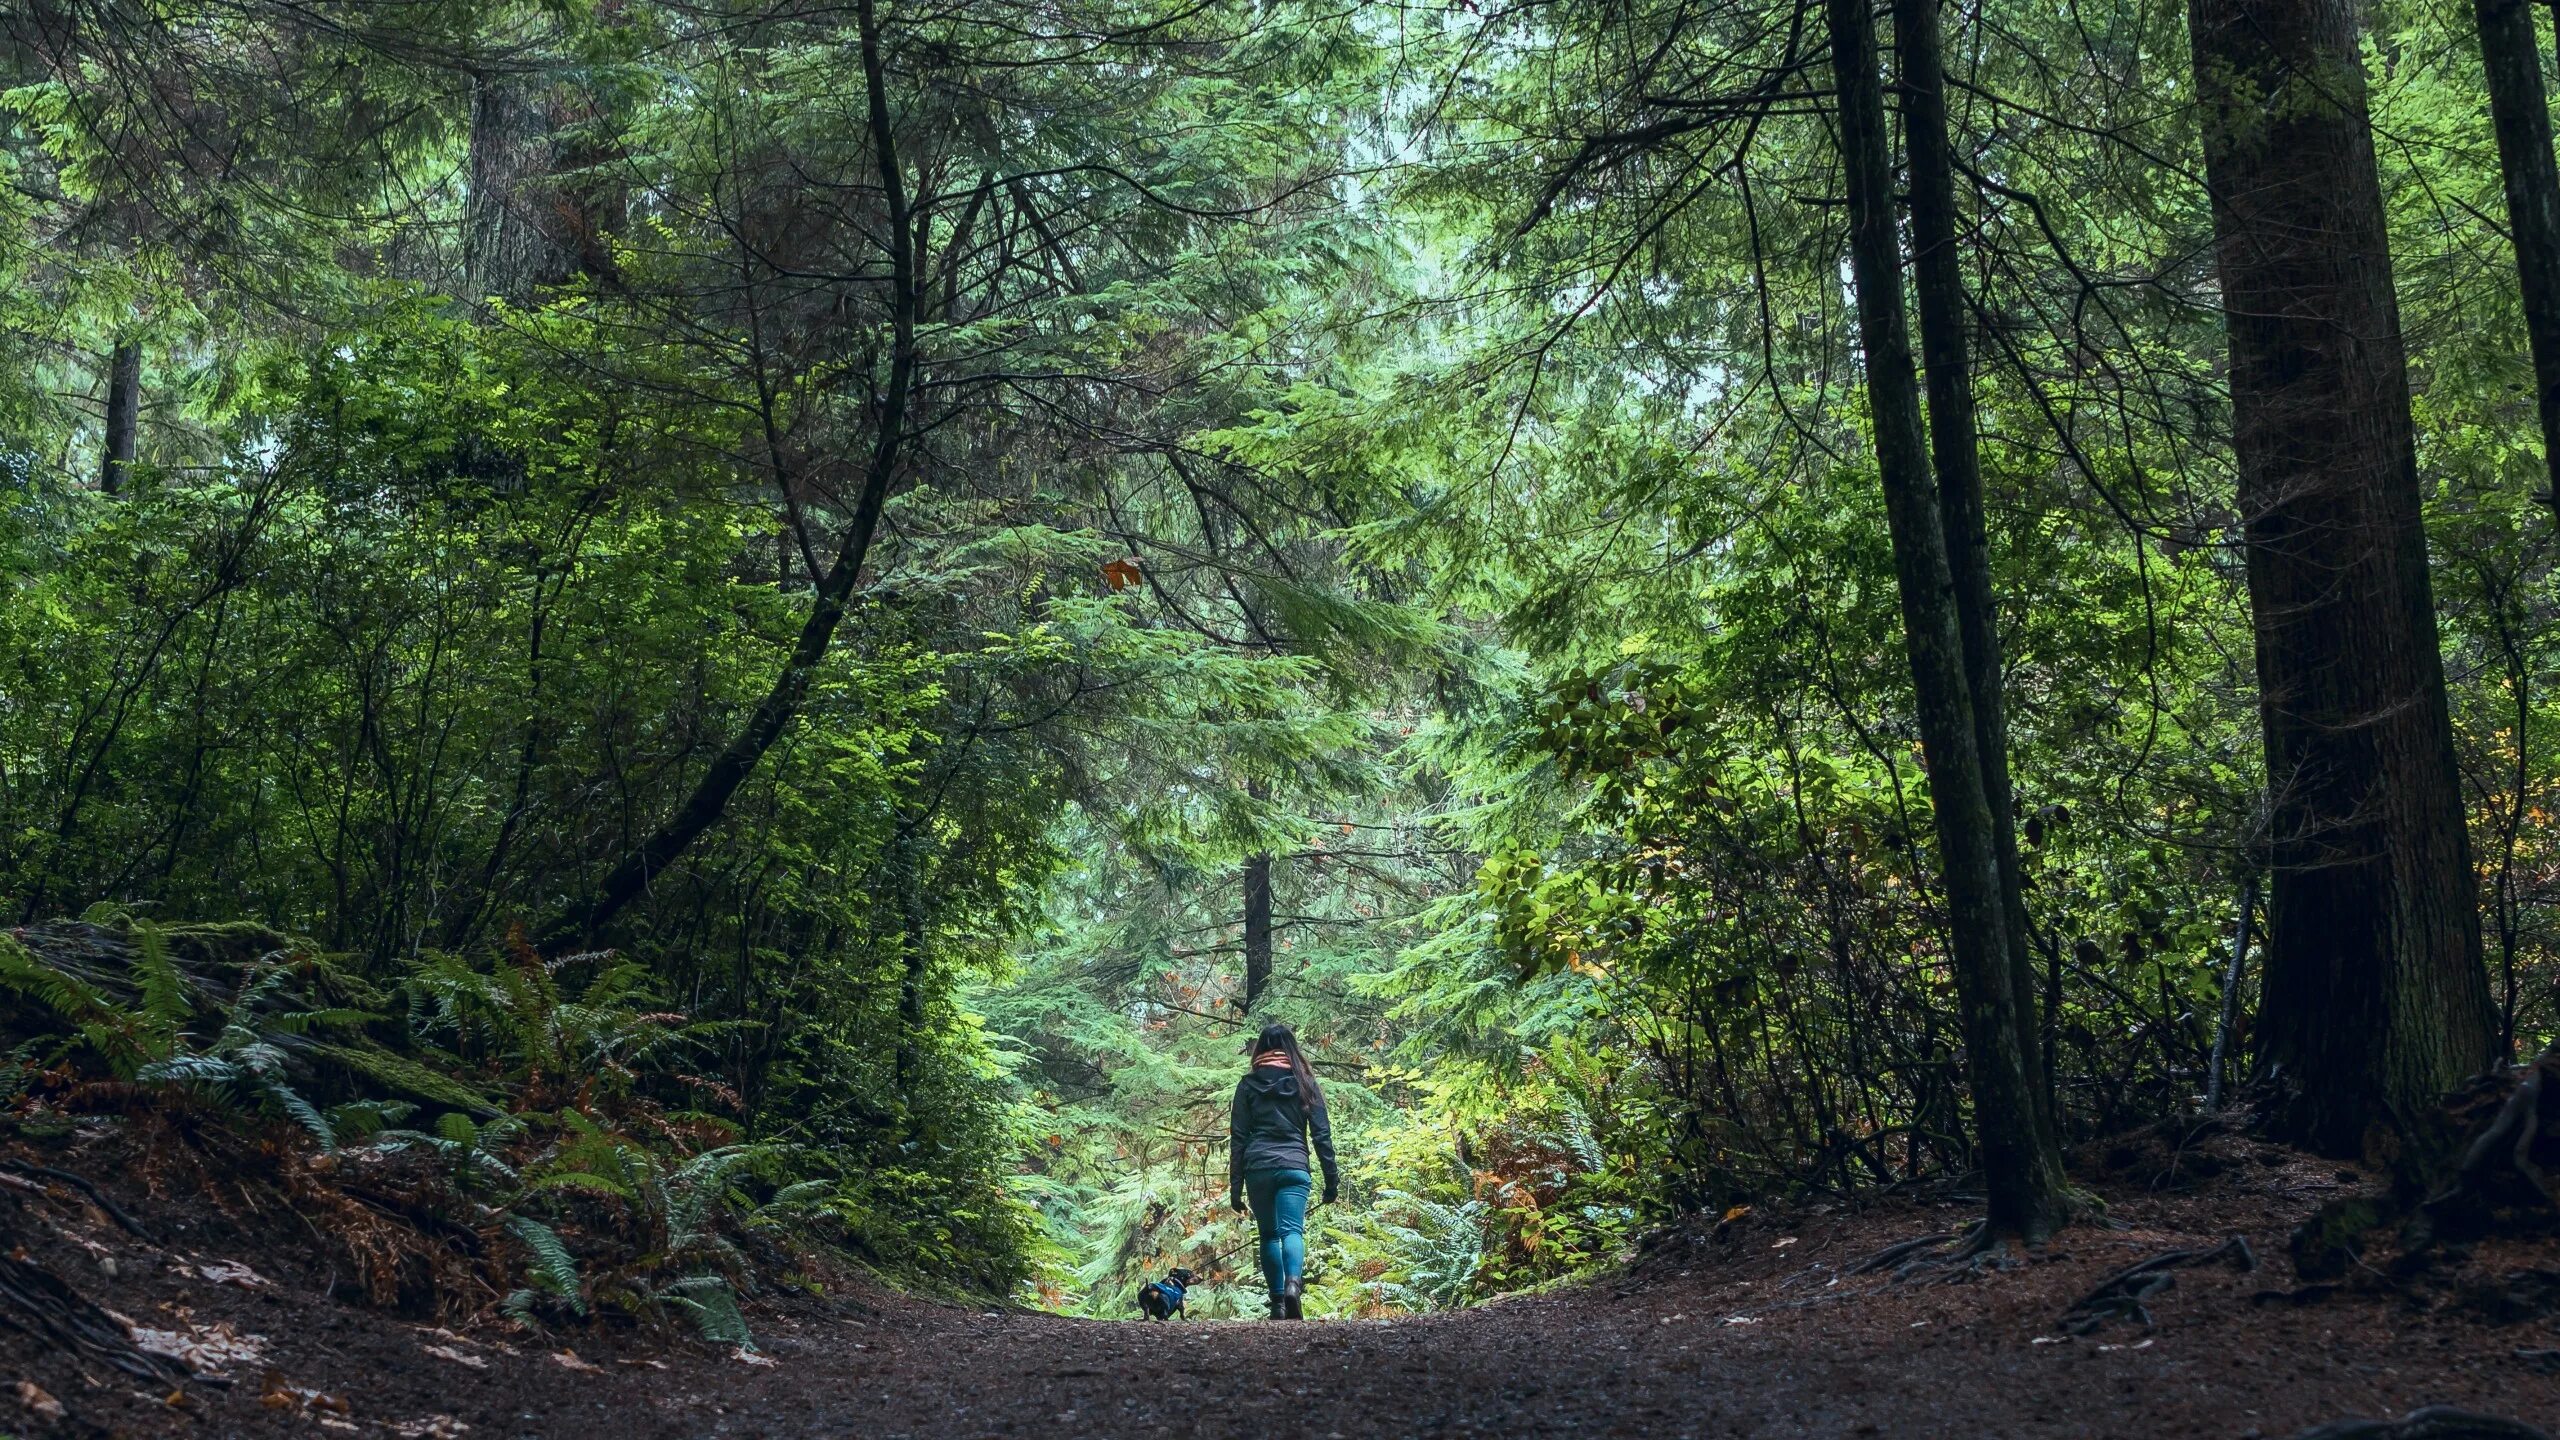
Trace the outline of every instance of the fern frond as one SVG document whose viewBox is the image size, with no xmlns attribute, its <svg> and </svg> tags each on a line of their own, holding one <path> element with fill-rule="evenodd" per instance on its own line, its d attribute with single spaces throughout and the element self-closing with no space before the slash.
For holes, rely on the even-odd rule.
<svg viewBox="0 0 2560 1440">
<path fill-rule="evenodd" d="M 139 1043 L 140 1017 L 111 1001 L 86 982 L 45 962 L 36 952 L 9 935 L 0 935 L 0 993 L 15 994 L 43 1005 L 65 1021 L 120 1074 L 131 1075 L 134 1067 L 149 1058 Z"/>
<path fill-rule="evenodd" d="M 325 1152 L 337 1149 L 336 1131 L 327 1118 L 303 1096 L 279 1080 L 262 1078 L 261 1089 L 268 1099 L 317 1139 Z"/>
<path fill-rule="evenodd" d="M 244 1070 L 231 1060 L 220 1056 L 191 1053 L 182 1053 L 147 1063 L 137 1070 L 134 1077 L 137 1081 L 156 1084 L 198 1082 L 221 1084 L 236 1082 L 244 1078 Z"/>
<path fill-rule="evenodd" d="M 146 921 L 134 920 L 129 930 L 135 945 L 133 971 L 138 989 L 140 1016 L 156 1054 L 165 1055 L 176 1046 L 179 1033 L 191 1011 L 186 979 L 176 966 L 162 930 Z"/>
<path fill-rule="evenodd" d="M 587 1306 L 581 1291 L 576 1261 L 556 1232 L 542 1222 L 523 1215 L 509 1215 L 504 1223 L 508 1231 L 524 1244 L 530 1254 L 529 1276 L 542 1289 L 570 1303 L 581 1316 L 587 1313 Z"/>
<path fill-rule="evenodd" d="M 698 1275 L 679 1280 L 665 1288 L 664 1297 L 690 1311 L 703 1338 L 719 1344 L 754 1350 L 751 1333 L 733 1290 L 726 1280 L 716 1275 Z"/>
<path fill-rule="evenodd" d="M 527 1191 L 559 1189 L 574 1190 L 609 1196 L 637 1204 L 639 1197 L 633 1188 L 607 1176 L 584 1170 L 559 1170 L 538 1176 L 528 1183 Z"/>
</svg>

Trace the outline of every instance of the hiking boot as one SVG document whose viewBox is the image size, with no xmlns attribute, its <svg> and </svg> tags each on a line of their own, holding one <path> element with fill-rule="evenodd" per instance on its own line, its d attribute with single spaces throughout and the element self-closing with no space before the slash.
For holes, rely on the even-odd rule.
<svg viewBox="0 0 2560 1440">
<path fill-rule="evenodd" d="M 1283 1296 L 1279 1303 L 1285 1308 L 1285 1318 L 1292 1320 L 1302 1320 L 1303 1277 L 1291 1277 L 1285 1282 Z"/>
<path fill-rule="evenodd" d="M 1268 1300 L 1268 1318 L 1275 1320 L 1292 1318 L 1290 1303 L 1280 1295 L 1271 1295 Z"/>
</svg>

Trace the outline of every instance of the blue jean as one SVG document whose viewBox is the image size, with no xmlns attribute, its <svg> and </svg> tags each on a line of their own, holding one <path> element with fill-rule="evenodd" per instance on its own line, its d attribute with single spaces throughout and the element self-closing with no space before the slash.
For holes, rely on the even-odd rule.
<svg viewBox="0 0 2560 1440">
<path fill-rule="evenodd" d="M 1306 1170 L 1250 1170 L 1244 1175 L 1248 1198 L 1260 1238 L 1260 1262 L 1269 1293 L 1276 1298 L 1284 1293 L 1286 1282 L 1304 1274 L 1304 1224 L 1313 1180 Z"/>
</svg>

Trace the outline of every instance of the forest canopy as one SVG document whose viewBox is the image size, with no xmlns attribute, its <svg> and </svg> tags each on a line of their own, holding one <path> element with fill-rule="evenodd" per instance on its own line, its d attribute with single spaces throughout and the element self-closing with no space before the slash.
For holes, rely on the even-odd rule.
<svg viewBox="0 0 2560 1440">
<path fill-rule="evenodd" d="M 1265 1019 L 1297 1025 L 1335 1112 L 1350 1201 L 1315 1217 L 1310 1305 L 1335 1312 L 1449 1307 L 1605 1263 L 1675 1214 L 1963 1179 L 1996 1240 L 2040 1240 L 2082 1212 L 2061 1148 L 2243 1101 L 2288 1141 L 2420 1166 L 2447 1086 L 2560 1041 L 2554 451 L 2560 419 L 2560 203 L 2545 95 L 2560 48 L 2527 4 L 1693 0 L 1380 6 L 1168 0 L 392 0 L 17 0 L 0 28 L 0 804 L 0 994 L 60 1025 L 0 1024 L 11 1106 L 63 1105 L 72 1072 L 201 1089 L 331 1146 L 438 1143 L 519 1177 L 475 1190 L 558 1245 L 565 1191 L 651 1195 L 665 1223 L 711 1171 L 903 1276 L 1105 1314 L 1171 1263 L 1230 1278 L 1250 1228 L 1224 1206 L 1226 1094 Z M 222 1023 L 187 1025 L 151 979 L 245 964 Z M 330 1091 L 284 1031 L 374 1079 Z"/>
</svg>

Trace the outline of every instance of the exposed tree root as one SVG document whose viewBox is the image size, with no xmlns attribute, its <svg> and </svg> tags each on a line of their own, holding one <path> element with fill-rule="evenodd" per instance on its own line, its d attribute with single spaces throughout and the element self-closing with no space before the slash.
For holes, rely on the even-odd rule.
<svg viewBox="0 0 2560 1440">
<path fill-rule="evenodd" d="M 0 1257 L 0 1323 L 56 1346 L 97 1360 L 152 1384 L 175 1383 L 192 1378 L 187 1368 L 176 1360 L 137 1349 L 115 1320 L 49 1270 L 25 1258 L 13 1244 Z"/>
<path fill-rule="evenodd" d="M 146 1243 L 156 1245 L 159 1241 L 150 1231 L 108 1197 L 92 1182 L 74 1173 L 50 1166 L 0 1157 L 0 1166 L 20 1175 L 50 1180 L 76 1188 L 121 1227 Z"/>
<path fill-rule="evenodd" d="M 2041 1236 L 2024 1239 L 2014 1234 L 1994 1230 L 1988 1221 L 1977 1221 L 1960 1231 L 1942 1231 L 1895 1243 L 1856 1262 L 1843 1273 L 1851 1275 L 1868 1274 L 1892 1267 L 1897 1284 L 1927 1274 L 1940 1274 L 1951 1280 L 2017 1268 L 2025 1262 L 2023 1248 L 2041 1242 Z M 2103 1203 L 2093 1195 L 2075 1192 L 2067 1223 L 2093 1223 L 2109 1228 L 2123 1228 L 2105 1216 Z"/>
<path fill-rule="evenodd" d="M 2560 1217 L 2560 1184 L 2547 1169 L 2560 1151 L 2560 1077 L 2560 1045 L 2555 1045 L 2513 1074 L 2514 1084 L 2490 1118 L 2471 1138 L 2449 1176 L 2421 1205 L 2413 1227 L 2421 1241 L 2480 1233 L 2493 1226 L 2501 1211 L 2522 1208 L 2548 1212 L 2536 1217 L 2546 1222 Z"/>
<path fill-rule="evenodd" d="M 2176 1250 L 2153 1256 L 2111 1274 L 2087 1296 L 2074 1304 L 2064 1317 L 2061 1328 L 2074 1335 L 2089 1335 L 2110 1319 L 2131 1319 L 2148 1329 L 2155 1323 L 2143 1300 L 2175 1284 L 2174 1269 L 2226 1260 L 2238 1271 L 2253 1271 L 2257 1266 L 2256 1255 L 2243 1237 L 2234 1235 L 2217 1247 Z"/>
<path fill-rule="evenodd" d="M 2417 1410 L 2397 1421 L 2371 1420 L 2346 1420 L 2330 1422 L 2298 1432 L 2291 1440 L 2552 1440 L 2545 1431 L 2524 1423 L 2438 1405 Z"/>
<path fill-rule="evenodd" d="M 1924 1235 L 1888 1246 L 1860 1260 L 1849 1267 L 1846 1273 L 1856 1275 L 1872 1273 L 1894 1266 L 1917 1253 L 1958 1240 L 1963 1232 L 1943 1231 Z"/>
<path fill-rule="evenodd" d="M 2298 1274 L 2306 1281 L 2336 1280 L 2361 1258 L 2367 1233 L 2397 1223 L 2402 1253 L 2394 1273 L 2405 1275 L 2425 1269 L 2440 1248 L 2500 1231 L 2544 1230 L 2560 1222 L 2560 1184 L 2553 1175 L 2560 1162 L 2560 1045 L 2554 1045 L 2529 1063 L 2481 1075 L 2450 1097 L 2434 1122 L 2443 1133 L 2468 1137 L 2434 1152 L 2440 1160 L 2402 1157 L 2393 1195 L 2352 1197 L 2329 1203 L 2294 1232 L 2290 1245 Z"/>
</svg>

